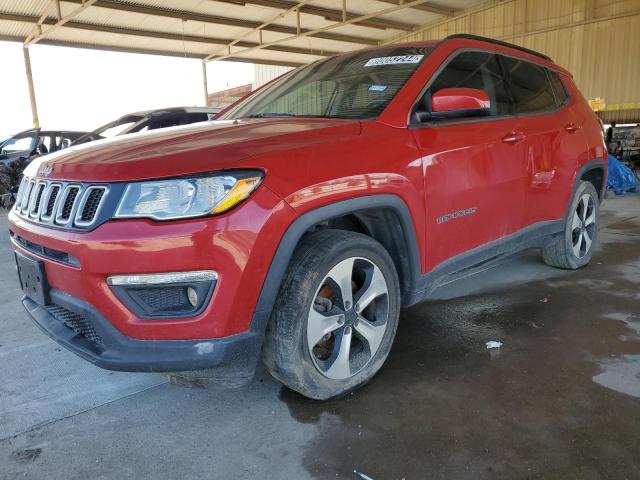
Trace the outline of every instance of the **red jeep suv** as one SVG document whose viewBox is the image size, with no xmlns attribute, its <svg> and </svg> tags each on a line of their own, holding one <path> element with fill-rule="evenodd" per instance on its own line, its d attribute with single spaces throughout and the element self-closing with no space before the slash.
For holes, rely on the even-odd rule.
<svg viewBox="0 0 640 480">
<path fill-rule="evenodd" d="M 27 312 L 43 331 L 66 348 L 101 367 L 122 371 L 177 372 L 208 370 L 212 378 L 250 380 L 260 356 L 273 376 L 309 398 L 328 399 L 366 383 L 382 367 L 394 339 L 401 308 L 426 300 L 435 289 L 478 270 L 478 266 L 523 249 L 540 248 L 546 264 L 572 270 L 589 263 L 597 236 L 598 209 L 606 179 L 606 152 L 598 120 L 574 85 L 571 75 L 542 54 L 502 42 L 458 34 L 444 40 L 384 46 L 331 57 L 288 73 L 228 108 L 213 122 L 135 134 L 74 147 L 34 162 L 27 171 L 8 221 Z"/>
</svg>

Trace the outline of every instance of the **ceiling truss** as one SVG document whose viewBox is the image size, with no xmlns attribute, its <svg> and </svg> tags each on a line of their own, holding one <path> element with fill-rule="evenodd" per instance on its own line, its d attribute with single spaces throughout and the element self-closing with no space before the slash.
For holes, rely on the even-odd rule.
<svg viewBox="0 0 640 480">
<path fill-rule="evenodd" d="M 81 5 L 63 17 L 59 0 L 52 0 L 51 3 L 56 7 L 56 11 L 59 19 L 48 28 L 43 30 L 41 20 L 45 21 L 46 11 L 40 18 L 36 24 L 37 33 L 29 36 L 24 43 L 25 47 L 28 47 L 36 43 L 40 40 L 44 38 L 55 30 L 64 25 L 78 15 L 95 3 L 98 0 L 82 0 Z"/>
<path fill-rule="evenodd" d="M 209 61 L 224 60 L 294 66 L 362 47 L 383 44 L 387 38 L 416 30 L 421 24 L 438 18 L 445 19 L 458 14 L 443 1 L 423 0 L 374 0 L 367 5 L 378 4 L 378 11 L 358 13 L 356 0 L 343 0 L 338 5 L 320 0 L 207 0 L 196 10 L 196 2 L 143 2 L 139 0 L 50 0 L 39 7 L 35 6 L 29 11 L 20 7 L 0 9 L 0 22 L 13 22 L 23 26 L 0 31 L 0 39 L 18 39 L 27 47 L 40 43 L 112 50 L 152 53 L 199 58 Z M 423 15 L 425 22 L 409 24 L 402 20 Z M 415 15 L 394 16 L 393 14 L 411 8 Z M 27 24 L 28 32 L 22 38 L 13 31 L 24 31 Z M 7 0 L 6 4 L 21 5 L 21 0 Z M 247 8 L 247 15 L 237 13 Z M 259 22 L 261 14 L 266 19 Z"/>
<path fill-rule="evenodd" d="M 285 37 L 277 40 L 260 44 L 234 53 L 228 52 L 224 55 L 212 54 L 206 57 L 205 61 L 213 60 L 218 61 L 237 57 L 250 52 L 278 45 L 299 38 L 313 35 L 344 26 L 354 24 L 416 6 L 426 4 L 430 0 L 415 0 L 372 13 L 351 18 L 346 20 L 346 15 L 343 16 L 344 20 L 313 30 L 302 32 L 299 26 L 296 34 L 289 37 Z M 289 9 L 285 14 L 290 12 Z M 343 0 L 343 5 L 346 3 Z"/>
</svg>

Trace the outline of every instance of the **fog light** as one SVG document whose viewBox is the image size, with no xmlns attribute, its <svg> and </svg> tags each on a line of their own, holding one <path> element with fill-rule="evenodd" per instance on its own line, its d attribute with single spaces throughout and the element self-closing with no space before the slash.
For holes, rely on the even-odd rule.
<svg viewBox="0 0 640 480">
<path fill-rule="evenodd" d="M 214 271 L 199 271 L 120 275 L 108 276 L 107 282 L 113 292 L 124 305 L 139 318 L 148 319 L 191 318 L 202 313 L 208 305 L 217 282 L 218 274 Z"/>
<path fill-rule="evenodd" d="M 198 297 L 197 293 L 195 289 L 191 287 L 188 287 L 187 292 L 188 299 L 190 304 L 195 308 L 198 304 Z"/>
</svg>

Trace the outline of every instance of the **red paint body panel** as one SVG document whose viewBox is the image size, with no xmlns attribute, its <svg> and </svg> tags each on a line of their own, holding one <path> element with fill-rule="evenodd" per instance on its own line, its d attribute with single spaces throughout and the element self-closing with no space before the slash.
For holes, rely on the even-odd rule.
<svg viewBox="0 0 640 480">
<path fill-rule="evenodd" d="M 152 131 L 74 147 L 33 162 L 25 174 L 35 177 L 43 163 L 53 168 L 52 179 L 89 182 L 123 182 L 185 175 L 234 168 L 261 169 L 265 174 L 262 186 L 238 208 L 219 216 L 186 221 L 112 220 L 85 234 L 46 228 L 21 219 L 13 211 L 9 216 L 11 233 L 52 249 L 70 253 L 80 260 L 80 269 L 44 259 L 49 284 L 94 306 L 124 334 L 137 339 L 208 339 L 228 336 L 248 330 L 270 263 L 286 231 L 299 216 L 338 201 L 366 195 L 394 194 L 405 203 L 413 221 L 420 262 L 418 270 L 424 274 L 455 256 L 518 231 L 537 222 L 563 219 L 577 172 L 586 162 L 606 156 L 597 121 L 565 70 L 534 55 L 477 40 L 454 39 L 439 44 L 376 120 L 288 118 L 222 121 Z M 416 127 L 408 126 L 411 110 L 429 80 L 450 56 L 461 49 L 480 49 L 520 57 L 560 71 L 572 100 L 554 112 L 505 118 L 482 118 Z M 204 312 L 194 318 L 150 321 L 136 318 L 114 295 L 105 282 L 108 275 L 184 271 L 214 269 L 220 274 L 212 300 Z M 450 221 L 448 215 L 458 212 L 467 212 Z M 571 133 L 563 127 L 570 124 L 579 128 Z M 411 45 L 434 46 L 431 41 Z"/>
<path fill-rule="evenodd" d="M 255 119 L 238 121 L 216 121 L 162 129 L 111 138 L 72 147 L 47 156 L 29 165 L 24 175 L 34 176 L 42 162 L 53 168 L 53 173 L 47 178 L 52 179 L 91 182 L 115 182 L 179 176 L 231 168 L 241 159 L 295 149 L 297 145 L 308 146 L 337 138 L 344 140 L 359 133 L 359 122 L 339 119 L 299 119 L 274 120 L 270 119 Z"/>
</svg>

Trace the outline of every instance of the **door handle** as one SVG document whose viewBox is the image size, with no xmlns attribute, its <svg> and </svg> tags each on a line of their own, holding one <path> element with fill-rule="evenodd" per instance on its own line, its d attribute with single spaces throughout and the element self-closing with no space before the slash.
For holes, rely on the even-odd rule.
<svg viewBox="0 0 640 480">
<path fill-rule="evenodd" d="M 572 134 L 578 131 L 581 127 L 572 123 L 568 124 L 564 127 L 565 132 L 572 133 Z"/>
<path fill-rule="evenodd" d="M 519 132 L 511 132 L 502 138 L 502 142 L 504 143 L 511 144 L 516 144 L 524 140 L 525 138 L 524 134 L 523 134 Z"/>
</svg>

